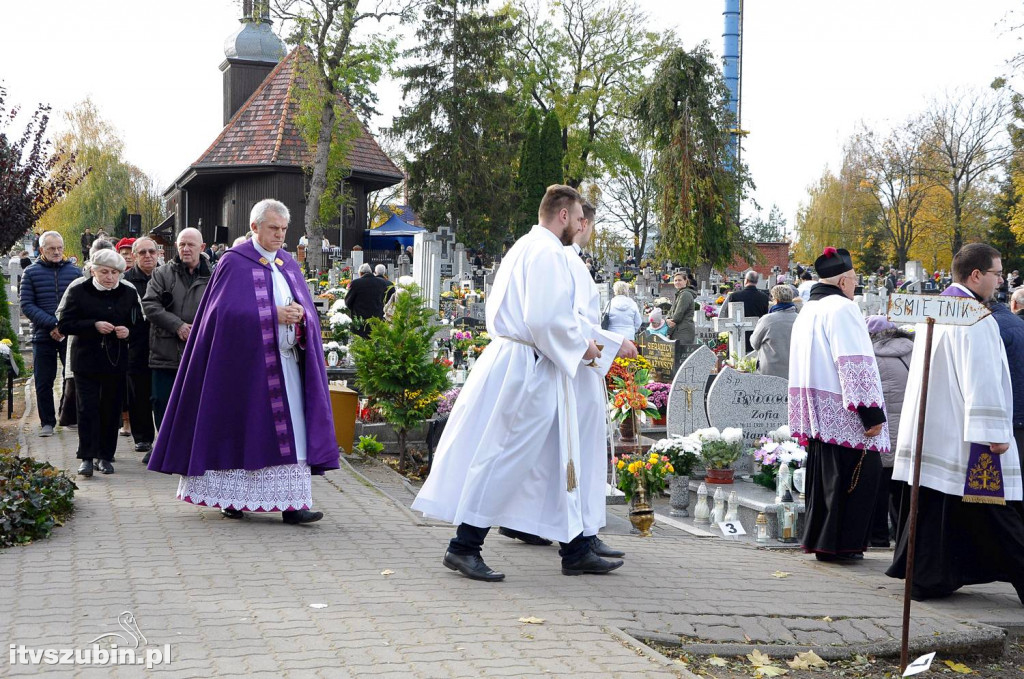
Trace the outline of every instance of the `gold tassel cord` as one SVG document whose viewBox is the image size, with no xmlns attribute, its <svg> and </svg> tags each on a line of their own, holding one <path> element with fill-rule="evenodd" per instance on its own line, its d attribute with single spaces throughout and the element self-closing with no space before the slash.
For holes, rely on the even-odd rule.
<svg viewBox="0 0 1024 679">
<path fill-rule="evenodd" d="M 578 486 L 574 462 L 571 458 L 568 462 L 566 470 L 567 480 L 567 492 L 573 492 Z"/>
<path fill-rule="evenodd" d="M 997 497 L 969 495 L 965 495 L 962 499 L 963 502 L 968 503 L 974 503 L 998 505 L 1006 505 L 1005 499 L 1001 497 Z"/>
</svg>

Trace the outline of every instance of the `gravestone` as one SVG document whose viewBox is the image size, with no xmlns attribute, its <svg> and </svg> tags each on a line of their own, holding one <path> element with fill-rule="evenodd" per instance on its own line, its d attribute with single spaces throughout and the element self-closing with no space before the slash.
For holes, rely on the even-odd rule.
<svg viewBox="0 0 1024 679">
<path fill-rule="evenodd" d="M 444 318 L 452 318 L 456 316 L 458 312 L 459 306 L 458 300 L 453 298 L 441 298 L 439 304 L 439 311 Z"/>
<path fill-rule="evenodd" d="M 748 352 L 746 338 L 752 332 L 757 322 L 757 318 L 748 318 L 744 316 L 744 303 L 733 302 L 728 305 L 728 317 L 722 319 L 721 315 L 714 319 L 714 326 L 717 333 L 724 332 L 729 332 L 729 349 L 730 357 L 734 354 L 739 357 L 745 357 Z"/>
<path fill-rule="evenodd" d="M 406 276 L 411 274 L 411 269 L 410 260 L 407 254 L 403 254 L 398 257 L 398 270 L 399 276 Z"/>
<path fill-rule="evenodd" d="M 651 363 L 651 380 L 670 384 L 675 374 L 682 362 L 679 353 L 678 343 L 673 340 L 669 340 L 657 335 L 651 335 L 645 331 L 636 338 L 635 343 L 640 354 Z"/>
<path fill-rule="evenodd" d="M 680 435 L 685 436 L 698 429 L 709 427 L 709 422 L 705 405 L 705 395 L 709 377 L 716 364 L 717 360 L 713 352 L 706 347 L 701 346 L 687 358 L 677 371 L 673 380 L 668 400 L 666 432 L 668 436 Z"/>
<path fill-rule="evenodd" d="M 453 324 L 453 328 L 460 330 L 479 330 L 486 329 L 486 325 L 485 321 L 473 317 L 468 316 L 457 318 Z"/>
<path fill-rule="evenodd" d="M 358 276 L 358 271 L 359 267 L 363 264 L 364 260 L 364 253 L 360 250 L 354 250 L 351 252 L 352 268 L 353 277 Z"/>
<path fill-rule="evenodd" d="M 703 310 L 695 310 L 693 316 L 695 328 L 695 333 L 697 342 L 706 345 L 716 340 L 718 332 L 715 329 L 714 319 L 706 316 Z"/>
<path fill-rule="evenodd" d="M 467 315 L 472 318 L 484 321 L 486 320 L 486 305 L 482 302 L 474 302 L 466 304 L 467 311 Z"/>
<path fill-rule="evenodd" d="M 461 243 L 455 243 L 454 264 L 454 269 L 452 277 L 460 279 L 470 271 L 470 264 L 466 254 L 464 245 Z"/>
<path fill-rule="evenodd" d="M 439 308 L 441 278 L 440 273 L 440 252 L 441 244 L 434 233 L 425 233 L 421 232 L 414 235 L 413 277 L 427 306 L 434 309 Z"/>
<path fill-rule="evenodd" d="M 727 427 L 739 427 L 743 429 L 744 449 L 754 446 L 760 437 L 788 423 L 788 380 L 777 376 L 739 372 L 726 365 L 714 381 L 708 393 L 707 408 L 711 425 L 721 429 Z M 735 467 L 738 473 L 749 473 L 752 469 L 752 457 L 746 454 Z"/>
</svg>

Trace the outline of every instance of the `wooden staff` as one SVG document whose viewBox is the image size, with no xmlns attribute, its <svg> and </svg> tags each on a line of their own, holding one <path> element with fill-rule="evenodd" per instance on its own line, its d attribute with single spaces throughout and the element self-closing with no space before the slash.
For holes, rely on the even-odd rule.
<svg viewBox="0 0 1024 679">
<path fill-rule="evenodd" d="M 920 490 L 920 482 L 925 419 L 931 361 L 933 329 L 936 319 L 929 317 L 926 321 L 924 364 L 921 387 L 921 397 L 919 407 L 913 472 L 908 520 L 908 544 L 906 557 L 900 665 L 901 676 L 908 664 L 908 654 L 910 613 L 916 542 L 917 514 Z"/>
</svg>

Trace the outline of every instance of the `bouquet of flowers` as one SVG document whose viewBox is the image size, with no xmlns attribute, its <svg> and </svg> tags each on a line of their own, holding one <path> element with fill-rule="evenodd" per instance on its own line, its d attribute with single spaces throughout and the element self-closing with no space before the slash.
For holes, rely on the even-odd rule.
<svg viewBox="0 0 1024 679">
<path fill-rule="evenodd" d="M 335 312 L 332 306 L 332 311 L 328 317 L 328 322 L 330 331 L 331 339 L 341 344 L 347 344 L 351 335 L 352 318 L 340 310 Z M 335 305 L 341 304 L 343 309 L 344 304 L 343 300 L 338 300 Z"/>
<path fill-rule="evenodd" d="M 473 345 L 473 335 L 469 330 L 463 331 L 455 330 L 451 335 L 451 343 L 453 350 L 461 351 L 464 355 L 467 354 L 470 349 Z"/>
<path fill-rule="evenodd" d="M 719 316 L 718 311 L 714 305 L 708 304 L 704 304 L 702 308 L 706 319 L 712 319 Z"/>
<path fill-rule="evenodd" d="M 743 431 L 739 428 L 726 428 L 720 431 L 716 426 L 697 430 L 689 436 L 700 443 L 700 456 L 707 469 L 728 469 L 738 460 L 742 453 Z"/>
<path fill-rule="evenodd" d="M 620 423 L 628 417 L 638 416 L 641 421 L 646 421 L 646 417 L 659 418 L 661 413 L 648 401 L 652 391 L 647 387 L 650 383 L 650 363 L 639 355 L 636 359 L 616 358 L 606 377 L 606 383 L 613 409 L 612 419 Z"/>
<path fill-rule="evenodd" d="M 648 399 L 649 403 L 659 410 L 660 413 L 663 413 L 667 407 L 667 402 L 671 389 L 671 385 L 659 382 L 651 382 L 646 386 L 650 393 Z"/>
<path fill-rule="evenodd" d="M 751 478 L 754 482 L 771 490 L 776 489 L 778 471 L 783 462 L 797 468 L 802 467 L 807 458 L 806 448 L 792 436 L 788 426 L 783 426 L 760 438 L 757 447 L 751 449 L 755 459 L 760 465 L 760 470 Z"/>
<path fill-rule="evenodd" d="M 728 344 L 729 336 L 728 332 L 722 332 L 718 334 L 713 347 L 711 347 L 714 353 L 724 360 L 728 357 Z"/>
<path fill-rule="evenodd" d="M 725 296 L 724 295 L 721 295 L 716 299 L 715 304 L 720 305 L 724 304 L 725 300 Z"/>
<path fill-rule="evenodd" d="M 652 451 L 648 454 L 639 453 L 625 454 L 620 457 L 613 457 L 612 462 L 617 470 L 618 487 L 624 494 L 628 502 L 643 488 L 648 497 L 652 497 L 662 492 L 665 487 L 665 476 L 675 471 L 668 457 Z"/>
<path fill-rule="evenodd" d="M 446 417 L 450 414 L 456 400 L 461 390 L 461 387 L 455 387 L 442 393 L 438 399 L 438 403 L 436 413 L 437 417 Z"/>
<path fill-rule="evenodd" d="M 674 469 L 674 473 L 680 476 L 689 476 L 697 466 L 701 459 L 700 455 L 701 445 L 698 439 L 675 435 L 658 441 L 651 447 L 650 452 L 668 457 L 670 463 Z"/>
</svg>

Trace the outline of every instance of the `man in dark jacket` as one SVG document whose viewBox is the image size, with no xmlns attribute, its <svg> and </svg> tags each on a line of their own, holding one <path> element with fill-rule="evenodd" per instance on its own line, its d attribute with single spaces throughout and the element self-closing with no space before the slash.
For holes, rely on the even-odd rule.
<svg viewBox="0 0 1024 679">
<path fill-rule="evenodd" d="M 744 317 L 757 319 L 768 313 L 769 305 L 769 296 L 757 288 L 759 274 L 755 271 L 749 271 L 745 276 L 743 289 L 729 294 L 723 304 L 721 316 L 726 317 L 729 312 L 729 304 L 742 302 L 744 306 Z M 748 353 L 753 350 L 750 340 L 751 333 L 746 333 L 746 349 Z"/>
<path fill-rule="evenodd" d="M 81 275 L 81 271 L 64 258 L 64 243 L 61 234 L 50 230 L 39 237 L 40 256 L 37 262 L 26 269 L 22 279 L 20 297 L 21 309 L 33 324 L 33 368 L 36 396 L 41 428 L 39 435 L 45 437 L 52 436 L 57 422 L 53 394 L 53 386 L 57 373 L 57 361 L 59 356 L 63 371 L 66 367 L 66 347 L 65 338 L 57 328 L 56 309 L 69 284 Z"/>
<path fill-rule="evenodd" d="M 1004 304 L 997 302 L 991 302 L 992 317 L 996 320 L 1008 360 L 1013 401 L 1013 418 L 1012 422 L 1015 441 L 1017 442 L 1018 454 L 1024 459 L 1024 319 L 1014 313 Z"/>
<path fill-rule="evenodd" d="M 90 227 L 86 227 L 80 239 L 80 242 L 83 262 L 88 259 L 92 243 L 98 238 L 92 232 Z"/>
<path fill-rule="evenodd" d="M 366 321 L 371 318 L 384 318 L 384 301 L 387 290 L 390 285 L 388 281 L 374 275 L 369 264 L 365 263 L 359 267 L 359 277 L 350 283 L 345 299 L 346 306 L 351 313 L 356 324 L 354 328 L 355 334 L 365 338 L 369 336 L 369 328 Z"/>
<path fill-rule="evenodd" d="M 179 233 L 176 243 L 178 254 L 173 260 L 155 269 L 142 302 L 146 317 L 150 325 L 149 366 L 152 370 L 152 403 L 156 427 L 160 426 L 180 363 L 182 354 L 202 297 L 211 277 L 211 269 L 203 254 L 204 245 L 201 232 L 194 228 L 186 228 Z"/>
<path fill-rule="evenodd" d="M 1016 315 L 1020 317 L 1024 317 L 1024 289 L 1021 289 L 1014 292 L 1011 297 L 1010 304 L 1010 310 Z"/>
<path fill-rule="evenodd" d="M 129 357 L 127 372 L 127 401 L 132 433 L 136 451 L 146 453 L 142 462 L 147 463 L 155 436 L 155 430 L 151 397 L 152 383 L 149 362 L 149 322 L 143 318 L 134 328 L 128 339 Z M 140 299 L 144 297 L 148 289 L 149 282 L 157 266 L 158 248 L 156 242 L 146 236 L 133 241 L 132 248 L 135 265 L 124 274 L 124 280 L 132 284 L 138 292 Z"/>
</svg>

